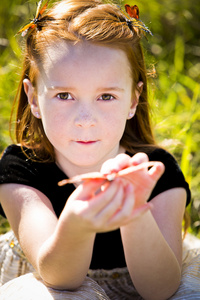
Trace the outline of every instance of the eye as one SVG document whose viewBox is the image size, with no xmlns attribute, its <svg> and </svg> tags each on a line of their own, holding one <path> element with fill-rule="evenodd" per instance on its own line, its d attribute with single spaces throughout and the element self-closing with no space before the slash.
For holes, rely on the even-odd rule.
<svg viewBox="0 0 200 300">
<path fill-rule="evenodd" d="M 66 92 L 60 93 L 59 93 L 55 96 L 61 100 L 71 100 L 74 98 L 69 94 L 71 93 Z"/>
<path fill-rule="evenodd" d="M 98 99 L 102 100 L 107 101 L 115 99 L 111 94 L 104 94 Z"/>
</svg>

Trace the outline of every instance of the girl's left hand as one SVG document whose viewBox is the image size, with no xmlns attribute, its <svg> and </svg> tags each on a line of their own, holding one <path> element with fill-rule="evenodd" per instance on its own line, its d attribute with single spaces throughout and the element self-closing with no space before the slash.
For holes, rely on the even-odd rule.
<svg viewBox="0 0 200 300">
<path fill-rule="evenodd" d="M 157 181 L 163 172 L 164 168 L 163 164 L 157 161 L 149 171 L 148 167 L 139 169 L 122 177 L 114 179 L 114 181 L 106 181 L 104 176 L 95 177 L 90 174 L 87 179 L 87 174 L 83 176 L 86 180 L 77 188 L 69 198 L 67 202 L 65 211 L 67 220 L 74 220 L 74 226 L 79 226 L 79 233 L 82 226 L 86 230 L 83 231 L 94 232 L 102 232 L 114 230 L 129 223 L 142 215 L 151 208 L 151 203 L 146 203 Z M 131 166 L 136 166 L 144 162 L 148 162 L 148 158 L 146 154 L 140 153 L 132 157 L 125 154 L 120 154 L 113 159 L 108 160 L 102 165 L 101 174 L 106 175 L 119 172 L 119 171 Z"/>
<path fill-rule="evenodd" d="M 148 167 L 129 173 L 122 177 L 120 177 L 124 182 L 126 184 L 131 182 L 133 186 L 134 191 L 135 203 L 134 208 L 136 209 L 140 207 L 145 204 L 150 196 L 152 191 L 156 184 L 158 180 L 164 172 L 164 165 L 160 162 L 156 162 L 152 168 L 148 169 Z M 121 170 L 131 166 L 136 166 L 142 163 L 149 161 L 148 156 L 144 153 L 138 153 L 132 157 L 131 157 L 126 154 L 119 154 L 114 158 L 109 160 L 104 163 L 101 169 L 101 174 L 111 174 L 114 172 L 118 172 Z"/>
</svg>

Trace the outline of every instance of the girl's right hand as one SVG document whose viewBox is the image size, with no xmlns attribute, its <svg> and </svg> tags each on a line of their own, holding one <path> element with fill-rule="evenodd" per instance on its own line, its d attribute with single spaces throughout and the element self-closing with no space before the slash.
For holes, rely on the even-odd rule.
<svg viewBox="0 0 200 300">
<path fill-rule="evenodd" d="M 100 232 L 104 232 L 114 230 L 126 224 L 139 216 L 145 212 L 150 208 L 150 204 L 146 204 L 140 208 L 134 209 L 135 202 L 134 195 L 134 189 L 131 183 L 126 184 L 119 178 L 118 178 L 111 182 L 107 182 L 94 179 L 86 182 L 79 186 L 69 198 L 64 209 L 65 219 L 70 226 L 74 225 L 80 232 L 81 228 L 85 232 L 91 232 L 95 233 Z M 116 215 L 117 213 L 117 218 L 112 218 Z"/>
</svg>

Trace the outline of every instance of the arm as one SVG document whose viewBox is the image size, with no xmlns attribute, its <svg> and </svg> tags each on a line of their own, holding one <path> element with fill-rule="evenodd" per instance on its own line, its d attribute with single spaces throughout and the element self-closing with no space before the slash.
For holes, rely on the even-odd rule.
<svg viewBox="0 0 200 300">
<path fill-rule="evenodd" d="M 132 197 L 128 196 L 124 199 L 124 187 L 119 180 L 115 180 L 111 184 L 107 184 L 101 192 L 95 193 L 103 183 L 94 181 L 79 186 L 69 198 L 58 220 L 52 206 L 48 198 L 38 190 L 28 186 L 16 184 L 2 184 L 0 187 L 0 197 L 3 208 L 27 258 L 38 272 L 42 278 L 49 286 L 60 289 L 74 289 L 80 286 L 85 278 L 90 264 L 92 253 L 94 240 L 96 232 L 101 232 L 113 230 L 123 224 L 126 217 L 122 214 L 118 213 L 118 223 L 109 220 L 122 204 L 123 200 L 126 204 L 126 208 L 129 212 L 134 205 L 134 201 Z M 125 188 L 127 194 L 129 188 Z"/>
<path fill-rule="evenodd" d="M 163 171 L 162 164 L 159 163 L 149 171 L 142 170 L 134 174 L 135 181 L 134 186 L 129 181 L 119 178 L 107 184 L 99 192 L 99 187 L 103 184 L 94 180 L 81 184 L 69 198 L 59 219 L 56 217 L 49 199 L 36 189 L 18 184 L 4 184 L 0 186 L 0 196 L 2 205 L 10 223 L 26 255 L 29 260 L 37 270 L 43 279 L 50 286 L 61 289 L 73 289 L 78 287 L 83 281 L 88 270 L 91 258 L 94 239 L 96 232 L 105 232 L 124 227 L 143 214 L 145 210 L 140 211 L 138 215 L 133 210 L 146 202 L 143 198 L 147 199 L 150 192 Z M 117 158 L 119 166 L 115 163 L 115 169 L 128 166 L 130 157 L 126 155 L 121 156 L 126 159 Z M 147 189 L 143 189 L 139 179 L 146 183 Z M 143 200 L 139 202 L 136 196 L 139 192 L 140 198 Z M 135 163 L 130 160 L 130 165 Z"/>
<path fill-rule="evenodd" d="M 61 214 L 61 218 L 57 219 L 49 199 L 39 191 L 31 187 L 15 184 L 5 184 L 0 186 L 0 196 L 1 202 L 11 226 L 15 233 L 27 258 L 48 285 L 59 288 L 65 288 L 72 289 L 80 285 L 84 279 L 90 263 L 94 237 L 94 233 L 85 234 L 77 232 L 77 228 L 72 228 L 71 233 L 65 229 L 71 229 L 65 226 L 65 221 Z"/>
<path fill-rule="evenodd" d="M 185 206 L 186 198 L 186 194 L 183 188 L 176 188 L 167 191 L 157 196 L 151 201 L 153 205 L 152 213 L 151 211 L 125 226 L 121 227 L 121 232 L 124 248 L 127 264 L 131 277 L 136 288 L 144 299 L 167 299 L 176 291 L 180 283 L 182 254 L 182 222 Z"/>
<path fill-rule="evenodd" d="M 133 283 L 138 291 L 144 299 L 166 299 L 172 295 L 178 287 L 180 282 L 182 254 L 182 221 L 185 208 L 186 198 L 186 191 L 182 188 L 173 188 L 161 193 L 151 200 L 153 207 L 152 211 L 142 215 L 138 218 L 134 219 L 120 228 L 127 266 L 132 279 Z M 132 197 L 135 201 L 134 209 L 145 203 L 149 197 L 154 186 L 161 174 L 161 165 L 156 167 L 153 167 L 152 169 L 131 174 L 123 179 L 133 183 Z M 120 155 L 114 160 L 107 161 L 103 166 L 102 171 L 108 173 L 114 169 L 120 170 L 130 165 L 134 165 L 149 160 L 145 154 L 138 153 L 131 158 L 124 155 Z"/>
</svg>

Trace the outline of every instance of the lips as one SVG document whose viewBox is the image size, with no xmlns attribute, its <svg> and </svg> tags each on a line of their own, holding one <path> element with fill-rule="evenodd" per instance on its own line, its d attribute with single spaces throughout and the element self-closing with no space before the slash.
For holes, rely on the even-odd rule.
<svg viewBox="0 0 200 300">
<path fill-rule="evenodd" d="M 83 145 L 91 145 L 97 142 L 95 139 L 95 141 L 91 140 L 77 140 L 76 143 Z"/>
<path fill-rule="evenodd" d="M 79 144 L 87 145 L 96 143 L 96 141 L 77 141 L 78 145 Z"/>
</svg>

